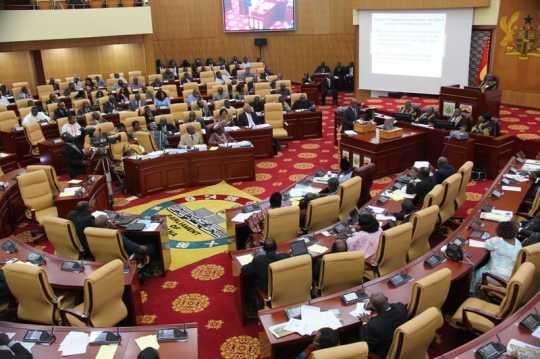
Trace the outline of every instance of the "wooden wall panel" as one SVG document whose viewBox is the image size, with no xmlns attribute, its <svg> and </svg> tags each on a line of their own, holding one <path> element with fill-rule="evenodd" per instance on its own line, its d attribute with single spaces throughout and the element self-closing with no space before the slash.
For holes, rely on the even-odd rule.
<svg viewBox="0 0 540 359">
<path fill-rule="evenodd" d="M 437 8 L 442 9 L 472 7 L 488 7 L 490 0 L 352 0 L 352 5 L 354 9 L 364 10 L 381 9 L 431 9 Z"/>
<path fill-rule="evenodd" d="M 262 33 L 223 33 L 221 0 L 186 0 L 182 1 L 152 0 L 152 9 L 154 31 L 153 40 L 155 57 L 164 60 L 173 58 L 178 61 L 187 57 L 190 61 L 195 57 L 242 56 L 246 55 L 253 59 L 258 56 L 258 48 L 254 46 L 254 38 L 267 37 L 268 45 L 263 51 L 263 58 L 270 68 L 282 73 L 287 78 L 299 80 L 304 72 L 312 72 L 318 63 L 324 60 L 333 67 L 338 61 L 349 62 L 354 59 L 354 27 L 352 23 L 352 9 L 350 0 L 296 0 L 297 7 L 296 12 L 297 28 L 296 32 Z"/>
<path fill-rule="evenodd" d="M 504 101 L 510 104 L 536 108 L 540 108 L 540 104 L 538 100 L 540 97 L 540 57 L 529 56 L 527 59 L 523 59 L 518 56 L 505 54 L 504 47 L 500 44 L 506 34 L 501 30 L 500 19 L 496 31 L 495 44 L 495 55 L 493 67 L 493 72 L 499 77 Z M 540 2 L 537 0 L 502 0 L 499 16 L 499 19 L 505 16 L 508 20 L 514 12 L 519 11 L 520 17 L 514 26 L 518 30 L 523 24 L 523 18 L 529 14 L 535 17 L 535 25 L 540 19 Z"/>
<path fill-rule="evenodd" d="M 13 82 L 28 81 L 32 89 L 35 85 L 35 79 L 31 56 L 28 51 L 21 51 L 19 52 L 0 52 L 0 82 L 10 87 Z"/>
</svg>

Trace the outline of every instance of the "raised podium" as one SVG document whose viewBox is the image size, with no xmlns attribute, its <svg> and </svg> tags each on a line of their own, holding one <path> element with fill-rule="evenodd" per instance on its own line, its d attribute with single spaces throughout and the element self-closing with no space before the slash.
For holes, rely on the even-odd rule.
<svg viewBox="0 0 540 359">
<path fill-rule="evenodd" d="M 500 116 L 501 90 L 490 90 L 483 92 L 477 87 L 466 87 L 462 88 L 458 85 L 454 86 L 445 86 L 441 87 L 439 101 L 439 111 L 444 116 L 451 116 L 450 112 L 452 108 L 468 109 L 473 119 L 477 119 L 479 115 L 486 112 L 490 112 L 494 117 L 499 118 Z"/>
</svg>

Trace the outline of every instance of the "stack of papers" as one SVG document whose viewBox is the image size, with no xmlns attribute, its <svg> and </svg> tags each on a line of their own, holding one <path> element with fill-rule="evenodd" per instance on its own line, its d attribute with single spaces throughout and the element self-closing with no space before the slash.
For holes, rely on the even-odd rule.
<svg viewBox="0 0 540 359">
<path fill-rule="evenodd" d="M 518 175 L 509 174 L 505 174 L 504 177 L 521 183 L 526 182 L 530 179 L 526 176 Z"/>
<path fill-rule="evenodd" d="M 95 358 L 96 359 L 113 359 L 115 354 L 118 347 L 118 344 L 110 344 L 108 345 L 102 345 L 99 350 Z"/>
<path fill-rule="evenodd" d="M 485 242 L 476 240 L 470 239 L 468 243 L 469 247 L 478 248 L 485 248 Z"/>
<path fill-rule="evenodd" d="M 328 248 L 324 246 L 317 244 L 313 244 L 307 248 L 310 254 L 314 255 L 321 254 L 322 254 L 328 251 Z"/>
<path fill-rule="evenodd" d="M 385 211 L 385 209 L 381 207 L 372 206 L 368 205 L 367 208 L 375 214 L 383 214 Z"/>
<path fill-rule="evenodd" d="M 303 197 L 308 193 L 318 194 L 321 190 L 320 188 L 316 188 L 308 185 L 301 184 L 297 184 L 296 186 L 292 188 L 289 192 L 289 196 L 292 197 Z"/>
<path fill-rule="evenodd" d="M 396 217 L 395 216 L 379 214 L 375 214 L 377 215 L 375 216 L 377 221 L 396 221 Z"/>
<path fill-rule="evenodd" d="M 81 180 L 73 179 L 67 182 L 70 185 L 75 185 L 80 184 L 84 181 Z"/>
<path fill-rule="evenodd" d="M 245 221 L 254 213 L 259 211 L 253 211 L 255 212 L 251 212 L 243 213 L 245 212 L 240 212 L 234 216 L 231 220 L 234 223 L 241 223 L 239 224 L 245 223 Z"/>
<path fill-rule="evenodd" d="M 358 302 L 356 305 L 356 307 L 352 312 L 351 310 L 350 315 L 357 317 L 362 317 L 366 315 L 370 315 L 371 313 L 371 311 L 365 309 L 365 306 L 366 304 L 363 300 L 362 302 Z"/>
<path fill-rule="evenodd" d="M 529 344 L 515 339 L 511 339 L 507 346 L 507 354 L 512 355 L 512 357 L 523 359 L 536 359 L 540 357 L 540 347 Z"/>
<path fill-rule="evenodd" d="M 345 133 L 345 135 L 352 137 L 352 136 L 356 136 L 358 134 L 355 131 L 351 130 L 347 130 L 343 132 Z"/>
<path fill-rule="evenodd" d="M 229 126 L 224 128 L 225 132 L 228 132 L 239 131 L 241 128 L 237 126 Z"/>
<path fill-rule="evenodd" d="M 265 123 L 263 124 L 256 125 L 251 129 L 258 129 L 271 128 L 273 127 L 269 124 Z"/>
<path fill-rule="evenodd" d="M 62 356 L 66 356 L 82 354 L 86 353 L 88 342 L 89 344 L 89 336 L 86 332 L 70 331 L 66 336 L 60 345 L 58 350 L 62 352 Z"/>
<path fill-rule="evenodd" d="M 156 335 L 148 335 L 146 336 L 140 337 L 136 339 L 135 340 L 141 351 L 149 347 L 153 348 L 157 350 L 159 349 L 159 342 L 158 344 Z"/>
<path fill-rule="evenodd" d="M 430 163 L 427 161 L 415 161 L 413 167 L 417 169 L 424 168 L 430 168 Z"/>
<path fill-rule="evenodd" d="M 329 311 L 321 312 L 319 307 L 307 305 L 301 305 L 301 319 L 291 319 L 286 324 L 282 326 L 280 332 L 294 332 L 300 335 L 310 335 L 314 332 L 324 327 L 329 327 L 333 329 L 339 329 L 342 325 L 336 315 L 335 311 Z"/>
<path fill-rule="evenodd" d="M 103 211 L 94 211 L 93 213 L 92 211 L 92 215 L 95 219 L 96 218 L 100 216 L 103 215 L 107 216 L 107 213 Z"/>
<path fill-rule="evenodd" d="M 480 216 L 481 219 L 493 221 L 498 222 L 502 222 L 511 221 L 511 220 L 513 216 L 513 212 L 512 211 L 508 211 L 492 209 L 492 211 L 490 212 L 482 212 Z"/>
<path fill-rule="evenodd" d="M 521 192 L 521 187 L 515 186 L 502 186 L 502 190 L 504 191 L 517 192 Z"/>
</svg>

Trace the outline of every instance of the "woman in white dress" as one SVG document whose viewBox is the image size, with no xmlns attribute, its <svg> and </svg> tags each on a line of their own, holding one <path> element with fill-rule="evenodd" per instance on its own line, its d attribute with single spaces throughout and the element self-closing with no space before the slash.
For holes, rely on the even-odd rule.
<svg viewBox="0 0 540 359">
<path fill-rule="evenodd" d="M 481 283 L 482 275 L 485 272 L 489 272 L 505 280 L 509 280 L 518 254 L 522 246 L 520 241 L 516 238 L 519 230 L 517 223 L 511 222 L 501 222 L 497 227 L 496 232 L 497 236 L 491 238 L 485 241 L 485 247 L 490 253 L 490 258 L 487 264 L 477 270 L 471 288 L 474 293 Z"/>
</svg>

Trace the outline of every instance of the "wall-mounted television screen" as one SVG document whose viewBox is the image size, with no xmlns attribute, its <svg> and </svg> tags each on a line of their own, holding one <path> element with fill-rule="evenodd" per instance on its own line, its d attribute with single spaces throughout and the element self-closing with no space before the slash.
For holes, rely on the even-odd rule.
<svg viewBox="0 0 540 359">
<path fill-rule="evenodd" d="M 223 10 L 224 28 L 226 32 L 248 32 L 271 31 L 295 31 L 295 0 L 223 0 Z"/>
</svg>

